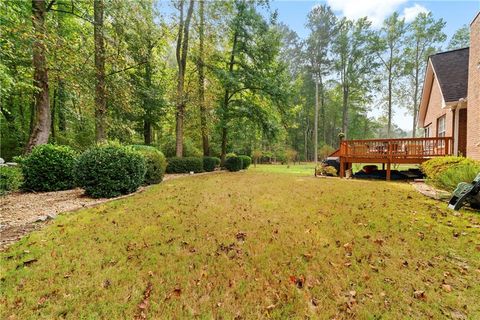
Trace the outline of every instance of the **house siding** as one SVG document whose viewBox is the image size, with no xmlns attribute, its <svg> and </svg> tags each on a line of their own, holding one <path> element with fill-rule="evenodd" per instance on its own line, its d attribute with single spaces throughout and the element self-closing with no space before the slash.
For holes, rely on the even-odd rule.
<svg viewBox="0 0 480 320">
<path fill-rule="evenodd" d="M 479 67 L 480 63 L 480 15 L 477 16 L 470 26 L 470 37 L 471 41 L 470 46 L 468 83 L 467 129 L 467 156 L 476 159 L 480 160 L 480 71 Z"/>
<path fill-rule="evenodd" d="M 446 115 L 446 137 L 453 137 L 453 114 L 450 110 L 442 108 L 443 100 L 438 81 L 435 76 L 432 86 L 430 96 L 427 107 L 424 123 L 424 127 L 430 126 L 430 137 L 437 137 L 437 120 L 444 115 Z"/>
</svg>

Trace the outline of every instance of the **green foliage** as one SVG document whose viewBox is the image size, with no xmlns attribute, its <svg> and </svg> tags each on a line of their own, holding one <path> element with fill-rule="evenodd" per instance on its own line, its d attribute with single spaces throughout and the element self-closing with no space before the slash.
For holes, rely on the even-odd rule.
<svg viewBox="0 0 480 320">
<path fill-rule="evenodd" d="M 0 196 L 8 193 L 18 191 L 21 186 L 23 181 L 23 177 L 20 169 L 16 167 L 2 166 L 0 168 Z"/>
<path fill-rule="evenodd" d="M 326 158 L 336 150 L 332 147 L 328 145 L 323 145 L 319 150 L 318 152 L 319 156 L 320 159 L 324 159 Z"/>
<path fill-rule="evenodd" d="M 146 169 L 146 165 L 144 157 L 138 152 L 130 148 L 124 147 L 117 145 L 108 144 L 91 148 L 83 153 L 79 158 L 75 172 L 78 185 L 85 189 L 86 194 L 96 198 L 107 197 L 113 197 L 134 192 L 144 181 Z"/>
<path fill-rule="evenodd" d="M 171 174 L 172 173 L 188 173 L 190 172 L 199 173 L 204 171 L 203 159 L 199 157 L 181 157 L 183 158 L 176 157 L 168 158 L 166 172 Z"/>
<path fill-rule="evenodd" d="M 144 184 L 148 185 L 160 183 L 162 181 L 167 166 L 167 162 L 165 157 L 162 152 L 155 148 L 155 147 L 143 145 L 132 145 L 131 147 L 135 150 L 142 154 L 145 160 L 146 164 L 146 171 L 144 180 Z"/>
<path fill-rule="evenodd" d="M 71 147 L 48 144 L 35 147 L 29 155 L 22 160 L 21 167 L 24 178 L 23 188 L 27 190 L 36 191 L 54 191 L 70 189 L 75 187 L 74 176 L 74 170 L 76 162 L 76 153 Z"/>
<path fill-rule="evenodd" d="M 425 162 L 420 166 L 427 177 L 427 182 L 441 189 L 452 190 L 461 182 L 471 182 L 480 171 L 480 162 L 469 158 L 461 157 L 450 156 L 446 157 L 440 157 L 431 159 Z"/>
<path fill-rule="evenodd" d="M 242 169 L 249 169 L 247 168 L 251 165 L 252 161 L 251 157 L 250 157 L 246 155 L 241 155 L 237 156 L 242 160 Z"/>
<path fill-rule="evenodd" d="M 203 157 L 203 167 L 204 171 L 209 172 L 216 170 L 214 169 L 220 165 L 220 159 L 216 157 Z"/>
<path fill-rule="evenodd" d="M 477 162 L 477 164 L 470 163 L 466 163 L 460 164 L 456 166 L 448 168 L 440 173 L 437 177 L 435 181 L 433 181 L 434 185 L 439 188 L 444 190 L 453 191 L 457 186 L 460 182 L 464 182 L 471 183 L 480 171 L 480 162 Z"/>
<path fill-rule="evenodd" d="M 202 155 L 202 151 L 195 146 L 189 139 L 184 139 L 183 148 L 183 156 L 186 157 L 201 157 Z M 171 137 L 161 145 L 161 149 L 164 154 L 167 158 L 171 158 L 176 156 L 176 141 L 174 137 Z"/>
<path fill-rule="evenodd" d="M 335 167 L 326 165 L 324 164 L 319 164 L 315 170 L 316 175 L 329 176 L 337 177 L 337 171 Z"/>
<path fill-rule="evenodd" d="M 227 158 L 225 162 L 225 167 L 228 171 L 235 172 L 243 169 L 243 162 L 241 157 L 235 156 L 231 156 Z"/>
<path fill-rule="evenodd" d="M 231 157 L 235 157 L 238 155 L 236 153 L 232 152 L 228 153 L 227 153 L 225 157 L 226 159 Z"/>
</svg>

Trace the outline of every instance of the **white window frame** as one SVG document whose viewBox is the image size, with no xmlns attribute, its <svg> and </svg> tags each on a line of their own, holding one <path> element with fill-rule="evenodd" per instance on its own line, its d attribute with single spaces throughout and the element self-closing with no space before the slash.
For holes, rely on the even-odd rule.
<svg viewBox="0 0 480 320">
<path fill-rule="evenodd" d="M 442 117 L 437 118 L 437 137 L 445 137 L 446 135 L 446 115 L 440 116 Z"/>
</svg>

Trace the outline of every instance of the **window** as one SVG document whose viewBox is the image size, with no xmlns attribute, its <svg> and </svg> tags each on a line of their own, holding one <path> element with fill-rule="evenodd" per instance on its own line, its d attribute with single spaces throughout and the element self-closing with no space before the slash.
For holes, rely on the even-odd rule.
<svg viewBox="0 0 480 320">
<path fill-rule="evenodd" d="M 446 117 L 444 114 L 443 116 L 437 119 L 437 137 L 445 137 L 446 133 Z"/>
<path fill-rule="evenodd" d="M 424 128 L 424 137 L 428 138 L 429 136 L 430 138 L 430 134 L 431 126 L 430 124 Z"/>
</svg>

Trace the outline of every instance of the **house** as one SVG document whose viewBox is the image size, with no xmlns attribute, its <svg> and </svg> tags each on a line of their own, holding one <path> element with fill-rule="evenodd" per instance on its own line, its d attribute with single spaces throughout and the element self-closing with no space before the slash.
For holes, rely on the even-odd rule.
<svg viewBox="0 0 480 320">
<path fill-rule="evenodd" d="M 425 137 L 453 137 L 453 154 L 465 156 L 480 160 L 480 12 L 470 25 L 470 47 L 436 54 L 429 57 L 420 105 L 418 122 L 420 127 L 424 128 Z"/>
</svg>

